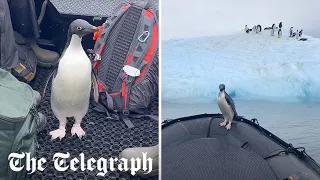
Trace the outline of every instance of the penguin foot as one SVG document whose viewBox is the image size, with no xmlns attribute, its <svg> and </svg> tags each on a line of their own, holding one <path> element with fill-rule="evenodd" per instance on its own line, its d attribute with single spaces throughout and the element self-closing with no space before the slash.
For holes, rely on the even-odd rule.
<svg viewBox="0 0 320 180">
<path fill-rule="evenodd" d="M 230 122 L 226 125 L 226 129 L 229 130 L 231 129 L 231 122 Z"/>
<path fill-rule="evenodd" d="M 220 126 L 225 126 L 227 122 L 226 119 L 224 122 L 220 123 Z"/>
<path fill-rule="evenodd" d="M 71 132 L 72 136 L 76 134 L 77 134 L 77 135 L 81 140 L 81 137 L 85 135 L 85 133 L 81 127 L 80 125 L 76 125 L 74 124 L 71 130 Z"/>
<path fill-rule="evenodd" d="M 66 132 L 64 132 L 66 131 L 61 129 L 57 129 L 55 130 L 50 132 L 51 137 L 52 135 L 51 139 L 53 140 L 59 137 L 60 141 L 63 137 L 65 137 Z"/>
</svg>

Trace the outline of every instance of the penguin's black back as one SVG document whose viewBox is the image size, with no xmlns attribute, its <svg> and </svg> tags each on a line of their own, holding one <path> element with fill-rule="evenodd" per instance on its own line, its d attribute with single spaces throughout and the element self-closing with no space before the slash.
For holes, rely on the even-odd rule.
<svg viewBox="0 0 320 180">
<path fill-rule="evenodd" d="M 229 95 L 227 92 L 223 92 L 225 93 L 225 98 L 228 104 L 229 105 L 230 105 L 233 111 L 235 116 L 237 116 L 237 113 L 234 101 L 233 100 Z"/>
</svg>

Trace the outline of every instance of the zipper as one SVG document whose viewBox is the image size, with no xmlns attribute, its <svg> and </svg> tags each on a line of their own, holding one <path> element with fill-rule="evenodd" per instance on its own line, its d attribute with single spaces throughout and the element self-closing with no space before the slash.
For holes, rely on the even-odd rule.
<svg viewBox="0 0 320 180">
<path fill-rule="evenodd" d="M 30 112 L 29 110 L 30 114 L 34 117 L 32 118 L 36 118 L 36 121 L 38 117 L 36 113 L 35 114 L 36 110 L 36 106 L 34 105 L 33 105 L 30 110 Z M 16 140 L 13 144 L 13 146 L 12 150 L 16 148 L 18 143 L 20 143 L 20 141 L 17 142 Z M 18 133 L 19 136 L 19 132 L 24 131 L 25 131 L 26 127 L 27 126 L 22 126 L 22 127 Z M 20 139 L 22 137 L 17 138 L 19 137 L 17 135 L 16 139 Z"/>
<path fill-rule="evenodd" d="M 29 113 L 31 114 L 36 118 L 38 118 L 36 106 L 37 105 L 33 104 L 30 109 Z"/>
</svg>

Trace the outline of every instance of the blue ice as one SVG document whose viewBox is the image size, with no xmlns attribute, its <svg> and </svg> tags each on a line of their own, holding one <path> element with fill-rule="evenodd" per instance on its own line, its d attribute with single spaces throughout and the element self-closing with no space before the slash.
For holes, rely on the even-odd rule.
<svg viewBox="0 0 320 180">
<path fill-rule="evenodd" d="M 162 99 L 170 101 L 178 99 L 200 99 L 202 98 L 215 100 L 219 91 L 218 86 L 223 82 L 226 86 L 226 90 L 233 98 L 249 100 L 254 99 L 277 101 L 294 101 L 301 100 L 316 101 L 320 100 L 320 39 L 315 38 L 303 35 L 303 38 L 308 38 L 308 41 L 300 41 L 294 38 L 288 38 L 287 31 L 283 31 L 283 37 L 271 36 L 269 31 L 264 31 L 260 34 L 246 33 L 242 31 L 230 35 L 210 37 L 204 37 L 189 39 L 178 39 L 162 41 Z"/>
</svg>

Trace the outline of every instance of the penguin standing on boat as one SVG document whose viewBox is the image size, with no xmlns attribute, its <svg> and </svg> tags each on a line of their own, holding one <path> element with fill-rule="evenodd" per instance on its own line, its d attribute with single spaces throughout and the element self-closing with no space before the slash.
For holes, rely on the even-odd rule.
<svg viewBox="0 0 320 180">
<path fill-rule="evenodd" d="M 293 37 L 293 27 L 291 27 L 289 33 L 289 37 Z"/>
<path fill-rule="evenodd" d="M 75 121 L 72 128 L 71 133 L 72 135 L 76 134 L 80 139 L 85 133 L 80 125 L 83 118 L 87 113 L 89 106 L 89 102 L 92 84 L 94 85 L 94 100 L 98 103 L 98 88 L 96 78 L 92 72 L 92 66 L 91 62 L 83 48 L 81 42 L 83 37 L 98 30 L 98 28 L 81 19 L 76 19 L 70 24 L 68 32 L 68 40 L 63 53 L 59 61 L 58 68 L 56 72 L 53 76 L 51 94 L 51 107 L 55 116 L 59 121 L 59 128 L 50 132 L 52 139 L 60 138 L 60 140 L 66 135 L 66 129 L 67 117 L 74 117 Z"/>
<path fill-rule="evenodd" d="M 226 128 L 228 131 L 231 127 L 232 120 L 237 117 L 238 117 L 235 106 L 234 102 L 230 96 L 225 91 L 225 86 L 224 84 L 220 84 L 219 88 L 220 90 L 217 101 L 219 108 L 224 118 L 224 120 L 221 124 L 220 122 L 220 126 L 226 126 Z"/>
<path fill-rule="evenodd" d="M 281 28 L 279 28 L 278 31 L 278 38 L 281 38 L 282 34 Z"/>
</svg>

